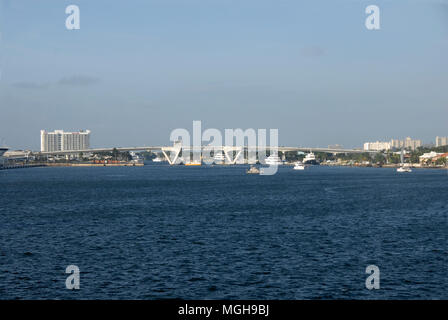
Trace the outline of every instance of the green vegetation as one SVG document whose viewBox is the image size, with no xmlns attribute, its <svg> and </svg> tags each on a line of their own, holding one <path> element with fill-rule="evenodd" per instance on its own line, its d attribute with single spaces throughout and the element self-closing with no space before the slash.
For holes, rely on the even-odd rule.
<svg viewBox="0 0 448 320">
<path fill-rule="evenodd" d="M 392 153 L 388 153 L 385 155 L 388 163 L 395 164 L 399 164 L 401 161 L 401 156 L 397 154 Z"/>
<path fill-rule="evenodd" d="M 393 153 L 392 151 L 386 152 L 380 152 L 373 154 L 366 153 L 354 154 L 338 154 L 334 156 L 323 156 L 319 153 L 316 154 L 316 156 L 320 161 L 324 161 L 328 159 L 333 160 L 332 158 L 342 161 L 351 161 L 355 162 L 360 163 L 364 161 L 368 161 L 375 164 L 399 164 L 401 161 L 400 150 L 395 150 Z M 440 147 L 434 147 L 430 148 L 426 147 L 421 147 L 414 151 L 407 151 L 404 161 L 408 163 L 412 163 L 414 164 L 419 163 L 420 159 L 419 157 L 425 153 L 428 153 L 432 151 L 439 153 L 448 153 L 448 146 L 442 146 Z M 447 161 L 445 157 L 441 159 L 437 160 L 436 165 L 446 165 Z"/>
<path fill-rule="evenodd" d="M 381 164 L 381 165 L 385 163 L 386 162 L 386 158 L 384 154 L 380 153 L 377 153 L 374 155 L 373 162 L 377 164 Z"/>
<path fill-rule="evenodd" d="M 143 151 L 145 152 L 141 152 L 140 154 L 144 159 L 145 160 L 151 160 L 157 157 L 157 153 L 152 152 L 148 151 Z"/>
<path fill-rule="evenodd" d="M 440 158 L 436 161 L 436 165 L 445 165 L 446 167 L 447 162 L 447 158 Z"/>
<path fill-rule="evenodd" d="M 350 153 L 344 154 L 346 153 L 340 153 L 342 154 L 338 154 L 335 156 L 336 160 L 347 161 L 362 162 L 367 161 L 372 162 L 373 160 L 374 155 L 373 154 L 365 153 Z"/>
</svg>

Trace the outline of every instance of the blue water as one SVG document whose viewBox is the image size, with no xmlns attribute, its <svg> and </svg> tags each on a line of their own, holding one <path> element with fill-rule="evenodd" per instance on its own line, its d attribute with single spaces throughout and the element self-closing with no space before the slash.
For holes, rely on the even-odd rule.
<svg viewBox="0 0 448 320">
<path fill-rule="evenodd" d="M 303 172 L 293 171 L 291 167 L 284 167 L 274 176 L 245 175 L 245 167 L 195 167 L 150 165 L 143 167 L 43 168 L 0 171 L 0 299 L 147 299 L 170 298 L 199 299 L 346 299 L 419 299 L 447 299 L 448 173 L 442 170 L 416 170 L 409 174 L 398 174 L 393 169 L 313 167 Z M 65 268 L 73 263 L 81 269 L 80 291 L 73 291 L 65 289 Z M 372 263 L 380 268 L 380 290 L 365 289 L 366 267 Z"/>
</svg>

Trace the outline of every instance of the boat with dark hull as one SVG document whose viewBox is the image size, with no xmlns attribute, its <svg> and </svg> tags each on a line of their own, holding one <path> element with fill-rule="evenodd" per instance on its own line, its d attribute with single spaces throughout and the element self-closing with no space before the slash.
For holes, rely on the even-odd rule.
<svg viewBox="0 0 448 320">
<path fill-rule="evenodd" d="M 311 152 L 307 154 L 303 160 L 303 164 L 308 165 L 319 165 L 319 163 L 315 156 L 316 155 L 312 152 Z"/>
<path fill-rule="evenodd" d="M 3 155 L 8 151 L 8 148 L 4 147 L 0 147 L 0 167 L 3 167 L 4 165 L 4 159 Z"/>
</svg>

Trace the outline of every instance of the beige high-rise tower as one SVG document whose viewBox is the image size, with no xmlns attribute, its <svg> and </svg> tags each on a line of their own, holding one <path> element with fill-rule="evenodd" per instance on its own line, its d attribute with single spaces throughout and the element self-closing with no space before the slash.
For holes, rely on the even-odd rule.
<svg viewBox="0 0 448 320">
<path fill-rule="evenodd" d="M 84 150 L 90 148 L 90 130 L 82 130 L 78 132 L 65 132 L 62 130 L 56 130 L 52 132 L 48 132 L 44 130 L 41 130 L 41 152 L 65 151 L 78 150 Z"/>
</svg>

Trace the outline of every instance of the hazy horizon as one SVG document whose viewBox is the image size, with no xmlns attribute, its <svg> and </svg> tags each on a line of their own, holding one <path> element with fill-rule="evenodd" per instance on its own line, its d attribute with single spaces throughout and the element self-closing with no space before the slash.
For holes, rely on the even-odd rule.
<svg viewBox="0 0 448 320">
<path fill-rule="evenodd" d="M 413 1 L 310 1 L 298 3 L 294 1 L 178 0 L 137 0 L 132 3 L 82 0 L 33 2 L 0 0 L 0 138 L 12 149 L 40 149 L 40 129 L 69 131 L 83 129 L 92 130 L 91 147 L 168 145 L 170 132 L 177 128 L 192 129 L 192 120 L 201 120 L 203 128 L 279 129 L 279 145 L 321 147 L 337 143 L 347 147 L 361 147 L 363 142 L 406 138 L 421 139 L 425 143 L 434 143 L 435 136 L 447 136 L 448 102 L 448 0 Z M 381 30 L 369 31 L 364 26 L 366 5 L 377 4 L 381 10 Z M 65 8 L 73 3 L 81 10 L 81 29 L 69 31 L 65 27 Z"/>
</svg>

